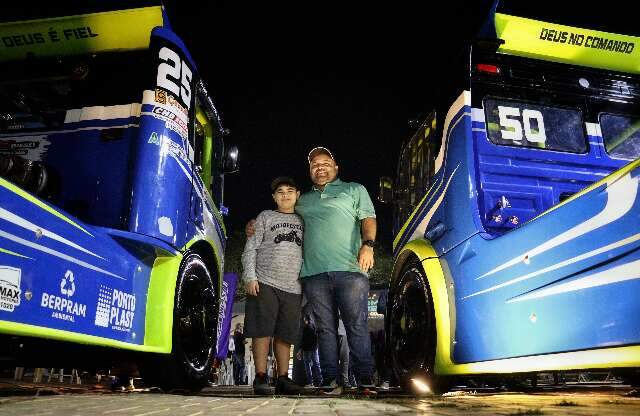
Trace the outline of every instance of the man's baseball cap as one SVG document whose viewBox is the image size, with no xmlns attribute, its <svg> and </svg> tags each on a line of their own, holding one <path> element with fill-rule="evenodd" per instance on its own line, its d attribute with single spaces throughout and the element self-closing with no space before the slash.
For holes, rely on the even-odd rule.
<svg viewBox="0 0 640 416">
<path fill-rule="evenodd" d="M 271 188 L 272 192 L 275 192 L 278 188 L 279 186 L 283 185 L 287 185 L 294 188 L 298 189 L 298 188 L 294 180 L 290 177 L 285 176 L 281 176 L 274 179 L 271 184 Z"/>
<path fill-rule="evenodd" d="M 324 147 L 319 146 L 314 148 L 309 152 L 308 157 L 308 162 L 311 163 L 311 160 L 316 156 L 320 154 L 325 154 L 335 161 L 335 159 L 333 155 L 330 150 L 325 147 Z"/>
</svg>

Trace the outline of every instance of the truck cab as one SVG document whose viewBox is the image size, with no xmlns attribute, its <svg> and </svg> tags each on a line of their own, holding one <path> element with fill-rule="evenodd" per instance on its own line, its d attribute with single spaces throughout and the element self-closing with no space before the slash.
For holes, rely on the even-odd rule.
<svg viewBox="0 0 640 416">
<path fill-rule="evenodd" d="M 195 62 L 182 40 L 172 30 L 162 4 L 111 11 L 108 4 L 86 13 L 61 9 L 56 17 L 0 23 L 2 39 L 0 98 L 0 289 L 0 336 L 8 339 L 33 340 L 141 353 L 140 366 L 146 377 L 168 387 L 201 388 L 207 380 L 215 351 L 226 234 L 222 215 L 224 174 L 236 170 L 237 149 L 225 148 L 222 121 Z"/>
<path fill-rule="evenodd" d="M 483 38 L 470 43 L 459 82 L 432 111 L 402 148 L 395 181 L 382 180 L 382 197 L 394 204 L 394 263 L 386 321 L 390 362 L 398 379 L 409 389 L 425 378 L 434 387 L 453 375 L 506 374 L 589 368 L 637 368 L 640 364 L 638 321 L 629 318 L 640 312 L 640 303 L 634 295 L 640 287 L 640 198 L 638 194 L 640 166 L 640 106 L 637 37 L 537 20 L 518 14 L 520 7 L 510 7 L 510 2 L 496 2 Z"/>
</svg>

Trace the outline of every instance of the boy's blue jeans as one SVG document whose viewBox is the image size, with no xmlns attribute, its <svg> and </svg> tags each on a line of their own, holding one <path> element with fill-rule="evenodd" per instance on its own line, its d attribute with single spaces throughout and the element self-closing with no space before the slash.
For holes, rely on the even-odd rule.
<svg viewBox="0 0 640 416">
<path fill-rule="evenodd" d="M 354 272 L 327 272 L 301 279 L 305 296 L 312 306 L 318 333 L 320 364 L 325 384 L 338 379 L 338 340 L 337 336 L 338 318 L 338 311 L 346 329 L 347 337 L 353 369 L 359 382 L 363 378 L 371 378 L 373 374 L 373 364 L 368 327 L 368 304 L 369 282 L 368 277 L 360 273 Z"/>
</svg>

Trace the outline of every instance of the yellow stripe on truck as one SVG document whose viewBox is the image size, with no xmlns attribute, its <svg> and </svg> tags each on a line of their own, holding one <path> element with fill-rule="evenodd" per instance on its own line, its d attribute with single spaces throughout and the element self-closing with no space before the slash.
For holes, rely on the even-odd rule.
<svg viewBox="0 0 640 416">
<path fill-rule="evenodd" d="M 75 227 L 91 237 L 94 237 L 90 232 L 85 229 L 68 217 L 46 204 L 41 201 L 22 189 L 8 181 L 0 177 L 0 186 L 3 187 L 21 197 L 37 206 L 47 212 L 57 217 Z"/>
<path fill-rule="evenodd" d="M 44 19 L 4 23 L 0 24 L 0 61 L 7 61 L 23 59 L 28 55 L 43 57 L 62 56 L 123 50 L 147 49 L 149 45 L 151 31 L 155 27 L 163 25 L 162 6 L 140 8 Z"/>
<path fill-rule="evenodd" d="M 636 74 L 640 74 L 640 38 L 636 37 L 550 23 L 498 13 L 495 13 L 496 35 L 506 43 L 500 45 L 499 52 L 507 54 L 547 60 L 564 63 Z"/>
</svg>

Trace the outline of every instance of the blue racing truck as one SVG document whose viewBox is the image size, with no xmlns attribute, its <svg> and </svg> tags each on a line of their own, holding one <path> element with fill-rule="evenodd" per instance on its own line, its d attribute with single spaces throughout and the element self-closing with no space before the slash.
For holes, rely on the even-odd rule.
<svg viewBox="0 0 640 416">
<path fill-rule="evenodd" d="M 14 347 L 30 352 L 35 367 L 56 355 L 76 360 L 76 351 L 91 351 L 92 361 L 115 352 L 137 360 L 146 382 L 168 387 L 198 389 L 207 382 L 215 352 L 226 233 L 222 218 L 224 173 L 236 170 L 237 148 L 224 149 L 222 122 L 200 73 L 182 40 L 172 31 L 162 4 L 119 10 L 105 10 L 110 1 L 87 13 L 70 12 L 54 17 L 0 23 L 0 323 L 0 343 L 3 352 Z"/>
<path fill-rule="evenodd" d="M 524 12 L 526 3 L 514 1 L 495 4 L 482 36 L 469 47 L 459 71 L 449 71 L 452 89 L 445 90 L 431 113 L 402 148 L 395 181 L 381 180 L 381 199 L 392 201 L 394 212 L 394 260 L 386 318 L 388 358 L 394 375 L 405 388 L 417 391 L 444 389 L 453 376 L 520 374 L 547 371 L 614 368 L 632 378 L 640 364 L 640 112 L 640 37 L 557 23 L 562 14 L 558 10 L 552 22 Z M 553 2 L 535 2 L 538 11 L 557 11 Z M 575 11 L 564 16 L 577 19 Z"/>
</svg>

